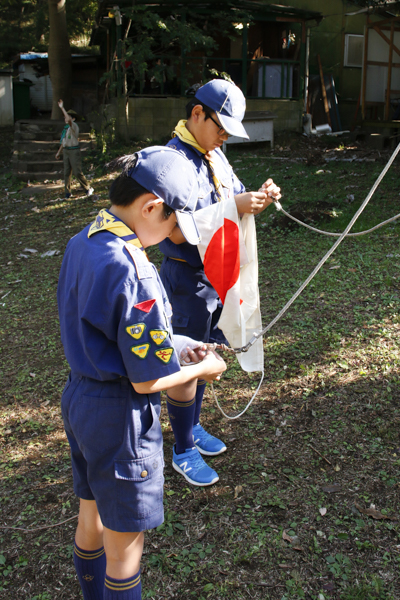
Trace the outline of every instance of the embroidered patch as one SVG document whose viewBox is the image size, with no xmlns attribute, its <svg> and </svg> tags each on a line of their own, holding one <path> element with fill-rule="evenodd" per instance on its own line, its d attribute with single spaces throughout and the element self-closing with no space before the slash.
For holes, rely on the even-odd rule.
<svg viewBox="0 0 400 600">
<path fill-rule="evenodd" d="M 174 348 L 166 348 L 155 351 L 155 356 L 160 359 L 160 360 L 166 364 L 170 362 L 172 355 L 174 351 Z"/>
<path fill-rule="evenodd" d="M 160 345 L 164 342 L 168 335 L 168 331 L 164 330 L 150 330 L 149 334 L 150 334 L 151 339 L 158 345 Z"/>
<path fill-rule="evenodd" d="M 147 355 L 150 347 L 150 344 L 142 344 L 144 345 L 135 346 L 131 347 L 131 351 L 140 358 L 142 359 L 146 358 Z"/>
<path fill-rule="evenodd" d="M 156 299 L 150 299 L 135 305 L 134 304 L 134 308 L 136 308 L 146 313 L 149 313 L 156 302 Z"/>
<path fill-rule="evenodd" d="M 136 339 L 140 339 L 146 327 L 147 326 L 143 323 L 139 323 L 134 325 L 126 327 L 126 332 L 134 338 Z"/>
</svg>

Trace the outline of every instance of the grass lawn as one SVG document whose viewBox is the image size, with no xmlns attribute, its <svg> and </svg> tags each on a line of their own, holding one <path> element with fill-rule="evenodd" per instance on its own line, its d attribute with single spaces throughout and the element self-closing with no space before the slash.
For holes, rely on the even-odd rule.
<svg viewBox="0 0 400 600">
<path fill-rule="evenodd" d="M 258 395 L 248 412 L 238 420 L 224 419 L 207 391 L 202 424 L 225 441 L 229 451 L 209 461 L 221 477 L 219 483 L 209 488 L 192 488 L 170 466 L 173 438 L 164 404 L 162 414 L 166 459 L 165 524 L 147 534 L 142 566 L 143 599 L 216 600 L 399 600 L 400 594 L 399 478 L 400 456 L 399 364 L 400 220 L 369 235 L 345 240 L 283 318 L 264 338 L 266 377 Z M 56 291 L 59 269 L 67 241 L 93 219 L 100 208 L 107 206 L 108 186 L 112 177 L 101 169 L 106 160 L 137 148 L 111 147 L 105 155 L 96 150 L 85 159 L 84 172 L 91 175 L 97 198 L 91 199 L 77 192 L 67 201 L 53 191 L 36 197 L 10 174 L 11 132 L 5 129 L 0 157 L 0 200 L 2 209 L 0 247 L 1 416 L 0 535 L 0 594 L 6 600 L 70 600 L 81 597 L 72 562 L 72 550 L 78 503 L 73 493 L 68 446 L 60 415 L 60 396 L 69 372 L 59 337 Z M 341 232 L 359 207 L 390 155 L 341 138 L 308 139 L 294 135 L 279 138 L 274 152 L 258 146 L 228 150 L 231 164 L 248 189 L 256 189 L 271 175 L 282 189 L 284 209 L 325 230 Z M 264 326 L 275 316 L 335 241 L 291 224 L 271 206 L 257 218 L 261 299 Z M 362 231 L 400 212 L 400 161 L 398 157 L 353 230 Z M 229 369 L 215 389 L 224 410 L 233 416 L 245 406 L 260 379 L 242 372 L 235 361 L 228 357 Z M 150 259 L 160 265 L 160 252 L 150 249 Z"/>
</svg>

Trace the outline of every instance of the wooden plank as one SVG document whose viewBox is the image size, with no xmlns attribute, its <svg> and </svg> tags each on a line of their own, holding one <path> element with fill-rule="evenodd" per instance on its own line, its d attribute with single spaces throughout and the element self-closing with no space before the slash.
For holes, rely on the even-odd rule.
<svg viewBox="0 0 400 600">
<path fill-rule="evenodd" d="M 379 66 L 388 67 L 389 65 L 389 63 L 388 62 L 376 61 L 367 61 L 367 65 L 375 66 Z M 392 63 L 392 67 L 395 68 L 397 67 L 398 68 L 400 67 L 400 63 Z"/>
<path fill-rule="evenodd" d="M 379 22 L 373 22 L 375 23 L 370 22 L 370 26 L 374 26 L 373 27 L 377 26 L 380 28 L 385 25 L 390 24 L 394 22 L 396 22 L 400 20 L 400 16 L 396 17 L 392 17 Z"/>
<path fill-rule="evenodd" d="M 392 74 L 393 52 L 394 28 L 394 23 L 392 22 L 390 40 L 389 55 L 388 74 L 386 96 L 385 116 L 385 120 L 389 120 L 390 112 L 390 96 L 391 84 Z"/>
<path fill-rule="evenodd" d="M 390 38 L 389 38 L 379 30 L 379 28 L 374 25 L 373 24 L 373 28 L 382 38 L 385 41 L 390 45 Z M 393 50 L 399 55 L 400 55 L 400 51 L 394 44 L 393 46 Z"/>
<path fill-rule="evenodd" d="M 322 66 L 320 56 L 318 53 L 317 57 L 319 69 L 321 84 L 322 93 L 323 97 L 324 108 L 327 119 L 328 124 L 332 127 L 329 110 L 329 108 L 326 91 L 324 79 Z"/>
</svg>

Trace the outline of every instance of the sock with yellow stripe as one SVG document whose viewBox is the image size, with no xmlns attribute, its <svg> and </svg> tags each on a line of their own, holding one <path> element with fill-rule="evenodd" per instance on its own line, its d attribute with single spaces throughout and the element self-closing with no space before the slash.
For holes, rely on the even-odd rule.
<svg viewBox="0 0 400 600">
<path fill-rule="evenodd" d="M 105 576 L 104 600 L 141 600 L 141 584 L 140 569 L 137 574 L 130 578 L 121 580 L 114 579 L 107 575 Z"/>
<path fill-rule="evenodd" d="M 104 590 L 104 582 L 106 567 L 106 555 L 103 547 L 97 550 L 93 551 L 84 550 L 78 547 L 75 542 L 73 556 L 74 560 L 74 564 L 82 591 L 84 600 L 98 600 L 103 598 Z"/>
<path fill-rule="evenodd" d="M 182 402 L 174 400 L 167 395 L 167 407 L 171 425 L 174 435 L 176 443 L 176 453 L 181 455 L 187 449 L 194 447 L 193 438 L 193 419 L 196 406 L 196 397 L 187 402 Z"/>
<path fill-rule="evenodd" d="M 206 382 L 203 380 L 198 380 L 197 387 L 197 389 L 195 399 L 196 399 L 195 406 L 193 425 L 197 425 L 199 423 L 200 419 L 200 415 L 203 399 L 204 394 L 206 386 Z"/>
</svg>

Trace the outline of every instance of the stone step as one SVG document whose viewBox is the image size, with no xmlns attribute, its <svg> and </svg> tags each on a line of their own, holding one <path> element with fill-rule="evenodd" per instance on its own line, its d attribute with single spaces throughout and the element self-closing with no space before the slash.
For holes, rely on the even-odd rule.
<svg viewBox="0 0 400 600">
<path fill-rule="evenodd" d="M 45 141 L 60 141 L 61 132 L 53 131 L 39 130 L 41 131 L 15 131 L 14 136 L 14 140 L 17 141 L 23 140 L 24 141 L 32 140 Z M 79 139 L 83 141 L 92 139 L 90 132 L 83 132 L 79 131 Z"/>
<path fill-rule="evenodd" d="M 43 131 L 54 132 L 61 132 L 65 124 L 65 120 L 33 119 L 29 119 L 25 120 L 20 120 L 15 123 L 15 131 L 32 132 L 39 132 Z M 89 123 L 82 121 L 77 122 L 80 132 L 84 132 L 89 133 L 91 128 Z"/>
<path fill-rule="evenodd" d="M 63 172 L 63 162 L 55 160 L 53 161 L 19 161 L 21 160 L 15 162 L 13 172 L 18 176 L 22 173 L 30 173 L 32 176 L 37 173 L 42 171 L 51 172 Z"/>
<path fill-rule="evenodd" d="M 48 180 L 52 181 L 57 180 L 63 180 L 63 171 L 57 172 L 49 172 L 41 171 L 43 172 L 30 173 L 26 172 L 14 173 L 18 178 L 23 181 L 44 181 Z"/>
<path fill-rule="evenodd" d="M 16 148 L 14 144 L 13 157 L 13 161 L 34 162 L 55 161 L 55 155 L 59 147 L 58 143 L 47 142 L 48 146 L 42 149 L 33 148 L 28 145 L 23 151 L 20 147 Z M 90 142 L 84 142 L 80 144 L 81 154 L 84 156 L 92 147 Z"/>
</svg>

